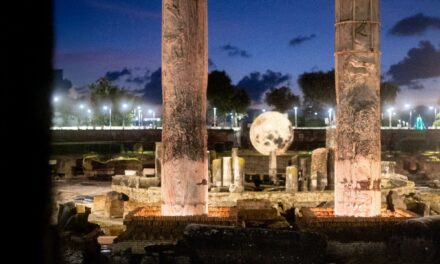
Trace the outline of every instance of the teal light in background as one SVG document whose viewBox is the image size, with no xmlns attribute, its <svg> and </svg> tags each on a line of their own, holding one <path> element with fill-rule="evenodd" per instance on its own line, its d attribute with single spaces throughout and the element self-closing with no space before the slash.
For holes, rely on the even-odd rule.
<svg viewBox="0 0 440 264">
<path fill-rule="evenodd" d="M 425 126 L 423 121 L 420 115 L 419 115 L 416 120 L 416 122 L 415 126 L 416 130 L 425 130 L 426 128 L 426 126 Z"/>
</svg>

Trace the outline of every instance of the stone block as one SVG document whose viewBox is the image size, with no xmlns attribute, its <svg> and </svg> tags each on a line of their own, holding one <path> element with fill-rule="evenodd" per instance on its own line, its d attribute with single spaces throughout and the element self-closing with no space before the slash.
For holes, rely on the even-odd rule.
<svg viewBox="0 0 440 264">
<path fill-rule="evenodd" d="M 268 209 L 272 208 L 272 205 L 270 201 L 266 199 L 239 199 L 241 200 L 237 200 L 237 209 L 238 211 L 243 210 L 249 210 Z"/>
<path fill-rule="evenodd" d="M 327 166 L 328 150 L 325 148 L 319 148 L 314 150 L 313 150 L 312 154 L 311 169 L 311 174 L 310 178 L 311 182 L 311 191 L 319 190 L 323 190 L 326 188 L 327 184 Z"/>
<path fill-rule="evenodd" d="M 100 211 L 104 211 L 105 207 L 106 197 L 106 195 L 95 195 L 93 199 L 93 212 Z"/>
<path fill-rule="evenodd" d="M 124 201 L 120 199 L 120 194 L 116 192 L 112 191 L 112 192 L 107 193 L 105 202 L 104 215 L 105 217 L 110 218 L 121 218 L 123 217 L 124 209 Z"/>
</svg>

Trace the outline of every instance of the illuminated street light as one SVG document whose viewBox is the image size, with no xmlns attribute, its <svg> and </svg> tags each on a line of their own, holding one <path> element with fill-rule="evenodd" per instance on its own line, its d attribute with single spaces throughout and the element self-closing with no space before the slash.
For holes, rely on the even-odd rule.
<svg viewBox="0 0 440 264">
<path fill-rule="evenodd" d="M 125 125 L 126 111 L 128 108 L 128 104 L 124 103 L 122 105 L 123 119 L 122 117 L 123 125 L 122 123 L 123 129 L 125 129 Z"/>
<path fill-rule="evenodd" d="M 151 120 L 153 120 L 153 124 L 152 124 L 154 128 L 156 127 L 155 116 L 155 111 L 154 111 L 150 109 L 149 108 L 148 113 L 151 114 L 153 119 Z"/>
<path fill-rule="evenodd" d="M 409 104 L 405 104 L 405 109 L 409 109 L 409 116 L 408 129 L 412 128 L 411 127 L 412 119 L 412 112 L 411 105 Z"/>
<path fill-rule="evenodd" d="M 266 113 L 266 109 L 262 109 L 263 114 L 265 111 Z"/>
<path fill-rule="evenodd" d="M 298 107 L 296 105 L 294 108 L 294 115 L 295 121 L 294 119 L 295 123 L 295 127 L 297 127 L 297 111 Z"/>
<path fill-rule="evenodd" d="M 142 120 L 141 115 L 142 111 L 140 106 L 137 107 L 138 113 L 138 127 L 141 127 L 141 124 Z"/>
<path fill-rule="evenodd" d="M 332 124 L 332 114 L 333 110 L 331 107 L 328 111 L 329 117 L 329 126 L 333 125 Z"/>
<path fill-rule="evenodd" d="M 92 113 L 91 109 L 87 109 L 88 116 L 89 118 L 89 122 L 88 126 L 91 126 L 92 114 Z"/>
<path fill-rule="evenodd" d="M 213 126 L 216 127 L 216 121 L 217 117 L 216 114 L 217 110 L 216 112 L 217 108 L 215 106 L 213 109 L 214 116 L 213 119 Z"/>
<path fill-rule="evenodd" d="M 107 107 L 106 104 L 104 107 L 103 105 L 103 110 L 107 111 L 108 109 L 109 113 L 109 126 L 111 130 L 112 122 L 112 109 L 111 107 Z"/>
<path fill-rule="evenodd" d="M 53 102 L 57 103 L 60 99 L 58 96 L 56 96 L 53 98 Z"/>
<path fill-rule="evenodd" d="M 394 110 L 392 107 L 387 110 L 387 111 L 389 115 L 389 128 L 392 128 L 392 120 L 393 110 Z"/>
<path fill-rule="evenodd" d="M 437 112 L 437 108 L 433 106 L 430 106 L 429 108 L 430 110 L 434 110 L 434 119 L 433 126 L 435 130 L 437 128 L 436 124 L 435 120 L 436 122 Z"/>
</svg>

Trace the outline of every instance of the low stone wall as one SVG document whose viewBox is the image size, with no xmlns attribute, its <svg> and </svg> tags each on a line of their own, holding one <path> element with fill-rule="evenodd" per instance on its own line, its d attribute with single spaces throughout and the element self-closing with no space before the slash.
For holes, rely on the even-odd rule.
<svg viewBox="0 0 440 264">
<path fill-rule="evenodd" d="M 314 207 L 323 202 L 329 201 L 333 200 L 333 191 L 322 191 L 320 192 L 299 192 L 295 193 L 279 192 L 246 192 L 240 193 L 218 192 L 209 192 L 208 202 L 209 200 L 209 206 L 224 206 L 231 207 L 236 205 L 238 199 L 267 199 L 274 205 L 281 201 L 286 208 L 293 207 Z M 138 189 L 125 186 L 116 185 L 112 185 L 112 190 L 123 193 L 129 196 L 131 203 L 146 204 L 161 204 L 161 195 L 160 188 L 156 187 L 145 189 L 140 188 Z"/>
</svg>

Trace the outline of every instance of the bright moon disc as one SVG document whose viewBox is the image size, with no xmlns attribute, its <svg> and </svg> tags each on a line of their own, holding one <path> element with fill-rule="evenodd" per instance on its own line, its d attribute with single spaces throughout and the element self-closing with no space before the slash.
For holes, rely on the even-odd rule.
<svg viewBox="0 0 440 264">
<path fill-rule="evenodd" d="M 291 123 L 285 116 L 278 112 L 265 112 L 257 117 L 251 126 L 250 131 L 250 136 L 251 142 L 257 151 L 264 155 L 269 155 L 271 151 L 276 151 L 277 155 L 283 154 L 288 148 L 292 142 L 294 137 L 293 131 Z"/>
</svg>

